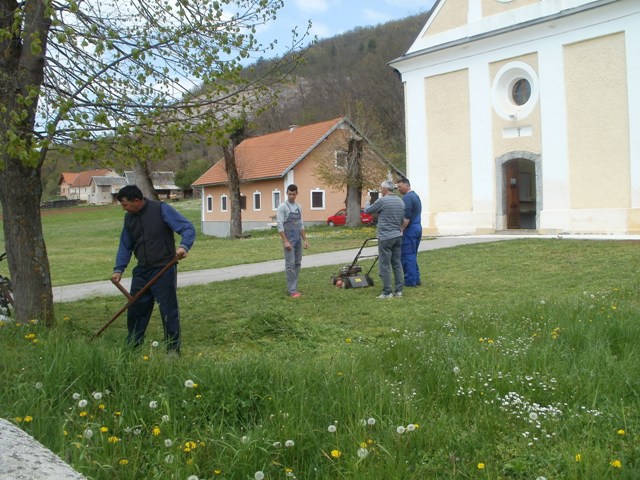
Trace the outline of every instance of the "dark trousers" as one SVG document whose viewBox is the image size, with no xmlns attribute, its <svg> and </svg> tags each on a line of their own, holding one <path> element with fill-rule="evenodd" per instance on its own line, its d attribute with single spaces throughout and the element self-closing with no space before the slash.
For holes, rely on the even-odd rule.
<svg viewBox="0 0 640 480">
<path fill-rule="evenodd" d="M 154 306 L 154 302 L 158 302 L 164 331 L 164 335 L 168 350 L 180 351 L 180 316 L 177 295 L 177 269 L 175 265 L 157 280 L 128 310 L 127 315 L 128 335 L 127 340 L 130 345 L 138 346 L 143 343 L 145 334 Z M 136 266 L 133 270 L 132 282 L 130 292 L 132 296 L 142 289 L 163 267 L 152 267 Z"/>
</svg>

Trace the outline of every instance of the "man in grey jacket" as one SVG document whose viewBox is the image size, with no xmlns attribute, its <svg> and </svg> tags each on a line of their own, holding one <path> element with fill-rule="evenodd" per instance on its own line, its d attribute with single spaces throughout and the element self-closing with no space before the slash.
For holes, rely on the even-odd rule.
<svg viewBox="0 0 640 480">
<path fill-rule="evenodd" d="M 373 204 L 365 209 L 366 214 L 378 213 L 377 227 L 379 272 L 383 285 L 383 291 L 377 298 L 386 299 L 394 297 L 402 297 L 403 281 L 403 273 L 401 261 L 402 235 L 401 229 L 404 219 L 404 203 L 402 199 L 392 193 L 394 189 L 394 183 L 388 180 L 380 185 L 381 195 Z M 396 287 L 392 290 L 392 271 Z"/>
</svg>

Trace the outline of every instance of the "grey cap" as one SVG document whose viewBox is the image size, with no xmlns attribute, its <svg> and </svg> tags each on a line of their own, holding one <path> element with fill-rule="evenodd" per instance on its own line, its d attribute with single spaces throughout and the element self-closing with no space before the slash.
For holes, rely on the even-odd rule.
<svg viewBox="0 0 640 480">
<path fill-rule="evenodd" d="M 394 183 L 393 182 L 389 180 L 384 180 L 380 185 L 380 187 L 385 188 L 391 191 L 393 191 L 395 187 Z"/>
</svg>

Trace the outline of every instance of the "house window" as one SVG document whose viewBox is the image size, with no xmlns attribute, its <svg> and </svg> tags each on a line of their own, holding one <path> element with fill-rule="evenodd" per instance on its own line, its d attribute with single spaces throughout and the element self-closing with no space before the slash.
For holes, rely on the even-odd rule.
<svg viewBox="0 0 640 480">
<path fill-rule="evenodd" d="M 347 167 L 347 162 L 348 154 L 347 150 L 339 149 L 335 151 L 335 164 L 334 162 L 335 167 L 339 168 L 343 168 L 343 169 Z"/>
<path fill-rule="evenodd" d="M 207 198 L 207 204 L 206 202 L 207 207 L 206 207 L 208 212 L 212 212 L 213 210 L 213 197 L 210 195 L 208 195 Z"/>
<path fill-rule="evenodd" d="M 280 191 L 277 190 L 272 192 L 272 210 L 277 210 L 277 209 L 281 202 L 281 195 Z"/>
<path fill-rule="evenodd" d="M 222 212 L 226 212 L 227 210 L 227 195 L 222 195 L 220 199 L 221 201 L 221 210 Z"/>
<path fill-rule="evenodd" d="M 253 195 L 253 207 L 254 211 L 260 211 L 261 209 L 261 193 L 256 191 Z"/>
<path fill-rule="evenodd" d="M 240 206 L 241 210 L 246 210 L 247 206 L 247 199 L 245 195 L 241 195 L 240 198 Z"/>
<path fill-rule="evenodd" d="M 322 190 L 316 190 L 311 192 L 311 210 L 321 210 L 325 209 L 325 192 Z"/>
</svg>

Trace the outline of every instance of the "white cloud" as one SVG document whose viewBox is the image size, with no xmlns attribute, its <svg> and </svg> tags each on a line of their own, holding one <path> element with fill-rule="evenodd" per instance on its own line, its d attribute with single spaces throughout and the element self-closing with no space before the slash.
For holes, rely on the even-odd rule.
<svg viewBox="0 0 640 480">
<path fill-rule="evenodd" d="M 328 10 L 329 4 L 328 0 L 295 0 L 297 8 L 303 12 L 323 12 Z"/>
</svg>

